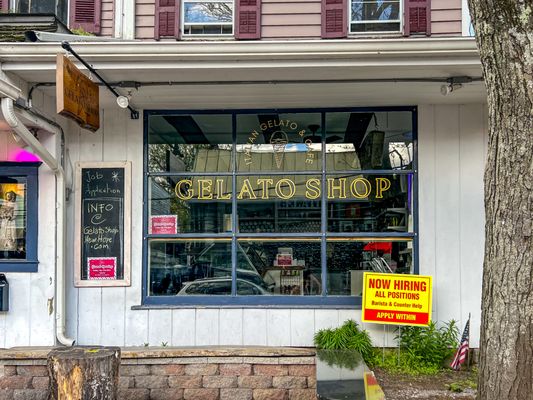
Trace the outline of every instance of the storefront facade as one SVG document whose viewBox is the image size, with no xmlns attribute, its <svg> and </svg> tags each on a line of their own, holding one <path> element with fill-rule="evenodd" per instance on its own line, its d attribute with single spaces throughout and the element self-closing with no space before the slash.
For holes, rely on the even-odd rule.
<svg viewBox="0 0 533 400">
<path fill-rule="evenodd" d="M 486 111 L 482 84 L 474 83 L 447 97 L 440 95 L 440 82 L 431 82 L 431 77 L 457 75 L 480 76 L 479 62 L 472 39 L 442 40 L 416 40 L 304 42 L 288 44 L 281 42 L 210 44 L 173 43 L 124 45 L 78 45 L 78 50 L 113 81 L 136 80 L 161 83 L 132 90 L 130 103 L 139 109 L 142 118 L 135 120 L 101 89 L 101 128 L 93 134 L 65 119 L 57 118 L 65 132 L 65 172 L 69 195 L 66 204 L 65 334 L 80 344 L 175 346 L 226 345 L 311 346 L 317 329 L 335 326 L 350 318 L 361 321 L 361 273 L 366 270 L 434 276 L 433 320 L 464 319 L 472 312 L 472 343 L 477 347 L 483 246 L 483 173 L 486 137 Z M 130 225 L 130 286 L 117 287 L 84 287 L 76 284 L 76 197 L 81 188 L 75 181 L 77 163 L 126 162 L 131 166 L 131 211 L 125 215 Z M 56 203 L 53 175 L 42 165 L 39 170 L 37 273 L 6 271 L 11 293 L 10 311 L 0 314 L 0 347 L 51 345 L 55 343 L 54 293 L 55 279 L 53 215 L 46 212 Z M 58 45 L 38 44 L 16 48 L 13 56 L 3 55 L 5 76 L 28 90 L 28 82 L 49 80 Z M 365 323 L 376 345 L 394 346 L 394 329 Z M 12 162 L 20 148 L 4 124 L 1 159 Z M 34 105 L 53 117 L 54 91 L 45 88 L 34 97 Z M 43 134 L 40 138 L 57 157 L 61 150 L 60 136 Z M 163 81 L 177 81 L 207 81 L 199 84 L 163 85 Z M 40 53 L 40 63 L 29 60 L 32 52 Z M 386 81 L 394 75 L 398 83 Z"/>
</svg>

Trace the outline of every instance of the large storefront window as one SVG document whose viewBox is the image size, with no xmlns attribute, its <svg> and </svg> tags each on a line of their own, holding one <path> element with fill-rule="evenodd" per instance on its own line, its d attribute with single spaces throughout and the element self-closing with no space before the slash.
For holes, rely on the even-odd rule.
<svg viewBox="0 0 533 400">
<path fill-rule="evenodd" d="M 363 271 L 376 271 L 388 273 L 416 273 L 417 214 L 416 209 L 416 111 L 412 108 L 381 109 L 257 111 L 184 113 L 163 111 L 146 111 L 145 248 L 146 267 L 144 299 L 145 304 L 249 304 L 352 305 L 360 302 Z"/>
</svg>

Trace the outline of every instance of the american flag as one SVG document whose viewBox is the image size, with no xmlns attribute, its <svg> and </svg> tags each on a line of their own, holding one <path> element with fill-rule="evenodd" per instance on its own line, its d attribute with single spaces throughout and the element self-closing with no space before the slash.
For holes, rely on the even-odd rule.
<svg viewBox="0 0 533 400">
<path fill-rule="evenodd" d="M 450 367 L 455 370 L 459 370 L 460 366 L 465 362 L 467 354 L 469 350 L 469 336 L 470 316 L 464 330 L 459 347 L 456 352 L 453 360 Z"/>
</svg>

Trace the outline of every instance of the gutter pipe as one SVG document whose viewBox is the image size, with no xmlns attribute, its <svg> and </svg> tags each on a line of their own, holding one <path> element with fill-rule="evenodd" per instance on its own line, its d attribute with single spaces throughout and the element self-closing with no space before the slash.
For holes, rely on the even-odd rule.
<svg viewBox="0 0 533 400">
<path fill-rule="evenodd" d="M 54 173 L 56 184 L 56 257 L 55 270 L 56 304 L 55 308 L 56 336 L 58 342 L 66 346 L 73 346 L 74 340 L 65 335 L 65 227 L 64 223 L 65 217 L 65 176 L 63 168 L 60 163 L 34 136 L 20 120 L 15 111 L 15 101 L 20 98 L 21 91 L 17 88 L 0 78 L 1 111 L 7 123 L 13 130 Z M 58 135 L 62 138 L 62 130 L 36 115 L 32 114 L 32 121 L 38 126 L 45 130 Z"/>
</svg>

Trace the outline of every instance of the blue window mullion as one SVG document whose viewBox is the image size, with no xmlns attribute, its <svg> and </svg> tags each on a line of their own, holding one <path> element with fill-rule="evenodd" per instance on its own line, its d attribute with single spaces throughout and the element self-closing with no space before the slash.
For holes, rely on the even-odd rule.
<svg viewBox="0 0 533 400">
<path fill-rule="evenodd" d="M 327 224 L 327 212 L 326 179 L 326 113 L 322 111 L 321 116 L 322 133 L 321 131 L 322 154 L 321 171 L 321 270 L 322 296 L 325 297 L 327 296 L 327 246 L 326 240 Z"/>
<path fill-rule="evenodd" d="M 237 240 L 236 235 L 238 227 L 237 226 L 237 196 L 235 196 L 236 190 L 236 166 L 237 162 L 236 147 L 236 114 L 232 112 L 232 158 L 231 162 L 232 168 L 232 191 L 231 189 L 232 197 L 232 239 L 231 243 L 232 277 L 232 283 L 231 296 L 237 296 L 237 279 L 236 275 L 237 265 Z"/>
</svg>

